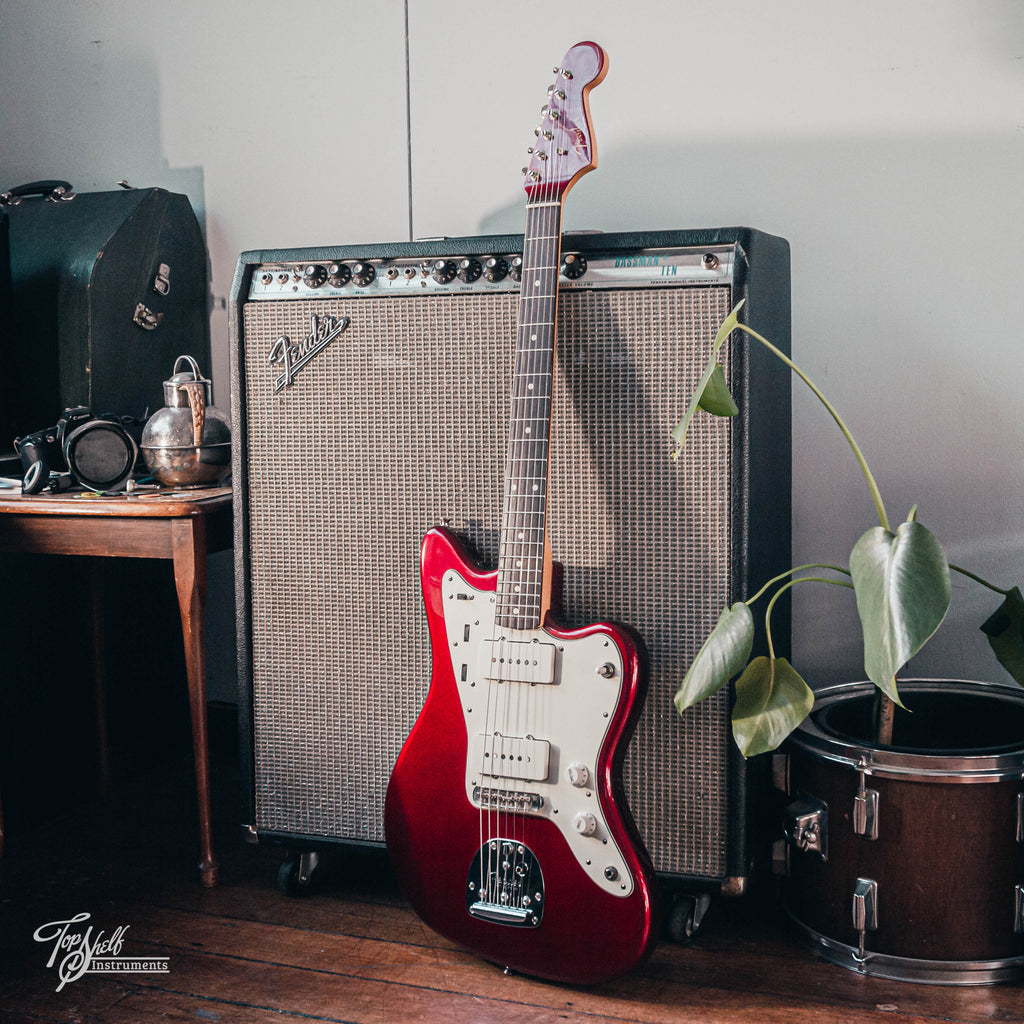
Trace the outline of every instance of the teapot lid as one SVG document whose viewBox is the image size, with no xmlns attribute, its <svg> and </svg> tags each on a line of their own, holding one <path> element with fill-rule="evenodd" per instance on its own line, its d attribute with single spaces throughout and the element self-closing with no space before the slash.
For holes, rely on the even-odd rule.
<svg viewBox="0 0 1024 1024">
<path fill-rule="evenodd" d="M 203 383 L 205 400 L 207 405 L 212 405 L 212 382 L 202 375 L 194 358 L 189 355 L 182 355 L 177 358 L 170 378 L 163 383 L 163 390 L 165 405 L 171 407 L 187 407 L 189 403 L 186 391 L 179 386 L 182 384 L 197 381 Z M 188 363 L 192 369 L 179 371 L 179 365 L 184 361 Z"/>
</svg>

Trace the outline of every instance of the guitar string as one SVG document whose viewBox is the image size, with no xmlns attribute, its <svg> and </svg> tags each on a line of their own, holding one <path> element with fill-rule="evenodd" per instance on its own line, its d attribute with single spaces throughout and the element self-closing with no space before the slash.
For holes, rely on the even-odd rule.
<svg viewBox="0 0 1024 1024">
<path fill-rule="evenodd" d="M 521 281 L 511 427 L 506 472 L 506 497 L 503 527 L 504 549 L 499 563 L 497 609 L 503 630 L 520 628 L 535 618 L 539 627 L 545 553 L 545 525 L 547 506 L 547 462 L 550 451 L 553 355 L 559 263 L 561 202 L 555 206 L 539 205 L 557 201 L 563 162 L 555 144 L 549 149 L 544 182 L 529 195 Z M 501 893 L 491 891 L 490 881 L 506 875 L 493 869 L 504 854 L 497 842 L 492 850 L 490 839 L 513 839 L 513 871 L 525 881 L 525 812 L 521 807 L 517 813 L 513 793 L 526 790 L 521 769 L 511 771 L 512 786 L 505 801 L 501 796 L 500 757 L 515 758 L 515 747 L 501 740 L 536 734 L 529 716 L 537 701 L 526 701 L 528 682 L 513 686 L 519 672 L 513 669 L 506 676 L 504 664 L 513 665 L 511 645 L 499 650 L 497 677 L 489 687 L 484 751 L 490 753 L 491 795 L 483 798 L 480 820 L 481 850 L 486 843 L 487 856 L 481 858 L 481 897 L 501 901 Z M 553 285 L 551 296 L 532 292 L 541 282 Z M 542 373 L 545 377 L 542 388 L 529 387 Z M 491 691 L 497 688 L 491 724 Z M 503 827 L 503 816 L 512 820 L 512 830 Z M 557 78 L 548 109 L 554 107 Z M 546 117 L 554 136 L 555 119 Z M 536 424 L 542 425 L 541 437 L 533 432 Z M 490 822 L 492 802 L 494 806 L 494 825 Z M 517 698 L 512 708 L 513 689 Z"/>
</svg>

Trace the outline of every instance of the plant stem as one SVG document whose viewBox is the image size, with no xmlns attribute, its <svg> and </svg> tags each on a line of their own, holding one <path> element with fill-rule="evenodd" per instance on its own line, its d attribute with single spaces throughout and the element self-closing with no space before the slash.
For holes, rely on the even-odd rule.
<svg viewBox="0 0 1024 1024">
<path fill-rule="evenodd" d="M 803 381 L 820 401 L 832 417 L 850 446 L 866 479 L 881 525 L 884 529 L 891 532 L 891 527 L 878 486 L 860 449 L 847 426 L 832 405 L 820 390 L 800 368 L 784 353 L 765 338 L 745 324 L 738 323 L 737 327 L 765 346 Z"/>
<path fill-rule="evenodd" d="M 816 568 L 832 570 L 847 576 L 851 575 L 850 571 L 842 567 L 824 563 L 810 563 L 795 567 L 769 580 L 751 597 L 742 602 L 749 606 L 755 602 L 773 585 L 801 571 Z M 822 580 L 822 582 L 837 582 L 829 580 Z"/>
<path fill-rule="evenodd" d="M 1002 589 L 971 572 L 961 567 L 949 563 L 949 570 L 957 572 L 992 591 L 1005 597 L 1009 596 L 1012 591 Z"/>
<path fill-rule="evenodd" d="M 810 582 L 826 583 L 836 586 L 852 589 L 854 584 L 825 577 L 799 577 L 790 580 L 778 589 L 769 602 L 765 614 L 765 625 L 769 656 L 769 659 L 774 661 L 775 655 L 770 622 L 772 612 L 775 604 L 784 592 L 799 583 Z M 822 566 L 826 568 L 835 568 L 831 566 Z M 808 566 L 804 568 L 810 568 L 815 566 Z"/>
</svg>

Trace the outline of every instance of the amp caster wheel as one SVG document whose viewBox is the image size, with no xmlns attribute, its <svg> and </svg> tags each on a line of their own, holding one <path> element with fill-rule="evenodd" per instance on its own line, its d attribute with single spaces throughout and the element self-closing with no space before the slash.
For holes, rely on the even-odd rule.
<svg viewBox="0 0 1024 1024">
<path fill-rule="evenodd" d="M 704 916 L 710 904 L 711 898 L 709 894 L 692 895 L 680 894 L 673 902 L 666 919 L 666 932 L 669 939 L 679 945 L 689 945 L 694 939 L 701 925 Z"/>
<path fill-rule="evenodd" d="M 286 895 L 297 897 L 309 895 L 315 886 L 319 876 L 320 855 L 314 851 L 290 851 L 278 870 L 277 883 L 279 890 Z"/>
</svg>

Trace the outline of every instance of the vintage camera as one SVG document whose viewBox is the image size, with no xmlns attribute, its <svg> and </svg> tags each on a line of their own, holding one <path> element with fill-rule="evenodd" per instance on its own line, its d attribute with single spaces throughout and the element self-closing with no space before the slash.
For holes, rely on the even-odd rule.
<svg viewBox="0 0 1024 1024">
<path fill-rule="evenodd" d="M 138 455 L 137 430 L 130 432 L 131 421 L 111 416 L 95 416 L 87 407 L 67 408 L 56 425 L 15 440 L 15 447 L 20 456 L 23 472 L 22 493 L 35 494 L 45 490 L 60 491 L 79 483 L 92 490 L 113 491 L 121 489 L 132 476 Z"/>
</svg>

